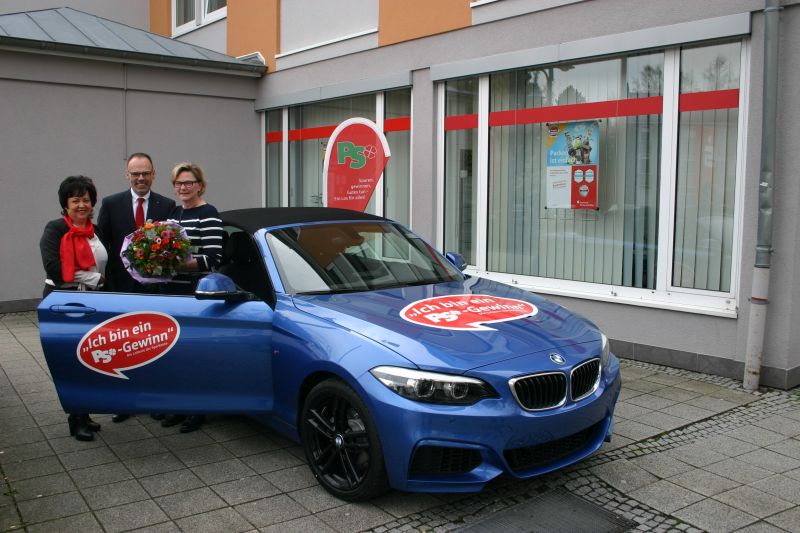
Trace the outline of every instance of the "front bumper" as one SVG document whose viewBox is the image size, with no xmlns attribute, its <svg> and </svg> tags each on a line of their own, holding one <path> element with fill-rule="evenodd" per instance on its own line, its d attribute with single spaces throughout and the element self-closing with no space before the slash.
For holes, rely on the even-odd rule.
<svg viewBox="0 0 800 533">
<path fill-rule="evenodd" d="M 493 382 L 501 397 L 482 401 L 470 406 L 447 406 L 414 402 L 400 397 L 369 376 L 363 382 L 372 405 L 374 417 L 378 426 L 388 475 L 393 489 L 415 492 L 471 492 L 481 490 L 485 484 L 502 474 L 520 478 L 529 478 L 563 468 L 592 454 L 610 437 L 613 430 L 613 411 L 621 386 L 618 361 L 611 355 L 611 363 L 603 370 L 598 388 L 590 395 L 576 402 L 568 402 L 560 407 L 544 411 L 528 412 L 519 406 L 507 389 L 501 391 L 505 379 Z"/>
</svg>

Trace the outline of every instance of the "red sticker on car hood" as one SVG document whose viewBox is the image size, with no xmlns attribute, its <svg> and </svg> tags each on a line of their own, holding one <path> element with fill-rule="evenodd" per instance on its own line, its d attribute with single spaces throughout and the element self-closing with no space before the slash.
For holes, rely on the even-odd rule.
<svg viewBox="0 0 800 533">
<path fill-rule="evenodd" d="M 157 312 L 148 311 L 130 313 L 119 315 L 96 326 L 84 335 L 77 347 L 77 355 L 82 364 L 95 371 L 113 377 L 129 379 L 122 371 L 136 368 L 149 364 L 166 354 L 178 340 L 180 329 L 178 322 L 171 316 Z"/>
<path fill-rule="evenodd" d="M 494 330 L 482 324 L 501 322 L 519 319 L 537 314 L 538 310 L 536 306 L 526 301 L 493 296 L 464 294 L 429 298 L 411 303 L 400 312 L 401 317 L 408 321 L 418 324 L 438 328 L 456 330 Z"/>
</svg>

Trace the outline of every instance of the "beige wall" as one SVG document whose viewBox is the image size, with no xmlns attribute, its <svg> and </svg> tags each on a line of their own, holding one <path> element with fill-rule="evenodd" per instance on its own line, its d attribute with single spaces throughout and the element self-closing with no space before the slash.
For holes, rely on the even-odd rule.
<svg viewBox="0 0 800 533">
<path fill-rule="evenodd" d="M 379 45 L 383 46 L 471 26 L 471 17 L 470 0 L 438 0 L 434 1 L 426 0 L 380 0 L 379 17 Z"/>
<path fill-rule="evenodd" d="M 229 0 L 228 7 L 227 55 L 239 56 L 258 51 L 264 56 L 269 72 L 275 71 L 275 55 L 280 52 L 279 46 L 280 38 L 280 0 Z"/>
</svg>

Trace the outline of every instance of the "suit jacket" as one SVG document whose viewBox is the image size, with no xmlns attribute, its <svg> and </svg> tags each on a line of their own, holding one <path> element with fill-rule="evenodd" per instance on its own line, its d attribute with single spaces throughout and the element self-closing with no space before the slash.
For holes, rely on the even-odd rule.
<svg viewBox="0 0 800 533">
<path fill-rule="evenodd" d="M 130 190 L 129 189 L 103 199 L 96 225 L 102 241 L 108 252 L 108 262 L 106 270 L 106 286 L 107 290 L 119 292 L 149 292 L 143 285 L 133 279 L 124 267 L 120 258 L 121 247 L 125 237 L 136 229 Z M 175 206 L 175 201 L 151 191 L 145 219 L 162 221 L 167 219 Z"/>
</svg>

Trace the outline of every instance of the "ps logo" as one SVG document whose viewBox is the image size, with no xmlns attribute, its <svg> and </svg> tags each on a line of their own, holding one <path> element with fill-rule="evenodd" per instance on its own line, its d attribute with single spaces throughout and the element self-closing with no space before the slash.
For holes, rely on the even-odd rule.
<svg viewBox="0 0 800 533">
<path fill-rule="evenodd" d="M 566 361 L 564 357 L 558 353 L 550 353 L 549 357 L 551 361 L 558 365 L 564 365 Z"/>
</svg>

